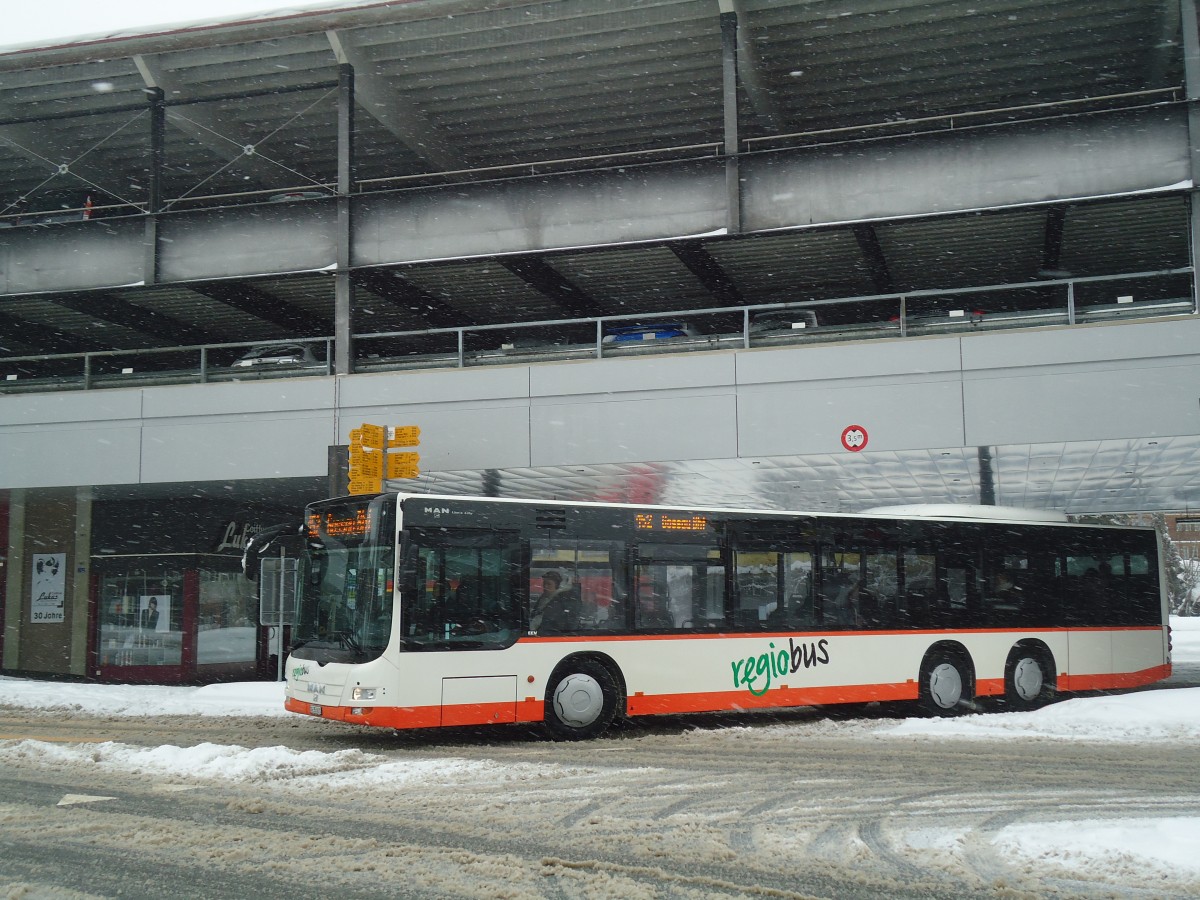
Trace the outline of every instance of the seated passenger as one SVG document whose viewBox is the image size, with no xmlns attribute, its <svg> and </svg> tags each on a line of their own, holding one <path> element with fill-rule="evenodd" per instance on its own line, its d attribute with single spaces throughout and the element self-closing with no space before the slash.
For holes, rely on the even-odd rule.
<svg viewBox="0 0 1200 900">
<path fill-rule="evenodd" d="M 542 593 L 531 602 L 530 611 L 530 631 L 538 631 L 548 607 L 563 593 L 562 584 L 562 575 L 554 570 L 549 570 L 542 575 Z"/>
<path fill-rule="evenodd" d="M 823 618 L 825 627 L 855 627 L 857 618 L 856 611 L 859 582 L 856 576 L 842 576 L 828 577 L 823 586 Z"/>
<path fill-rule="evenodd" d="M 635 626 L 640 630 L 666 630 L 674 628 L 674 622 L 666 607 L 664 599 L 654 595 L 639 596 Z"/>
<path fill-rule="evenodd" d="M 582 623 L 582 600 L 577 590 L 564 589 L 557 592 L 543 610 L 537 631 L 544 633 L 561 633 L 578 631 Z"/>
<path fill-rule="evenodd" d="M 1003 608 L 1017 608 L 1020 604 L 1020 589 L 1015 585 L 1011 576 L 1006 572 L 997 572 L 991 594 L 993 602 L 996 606 Z"/>
</svg>

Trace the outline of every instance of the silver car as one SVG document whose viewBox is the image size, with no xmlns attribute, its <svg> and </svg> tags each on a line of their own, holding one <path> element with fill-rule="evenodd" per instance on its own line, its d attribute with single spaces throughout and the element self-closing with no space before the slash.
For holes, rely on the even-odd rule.
<svg viewBox="0 0 1200 900">
<path fill-rule="evenodd" d="M 322 365 L 313 352 L 312 348 L 306 344 L 295 343 L 291 344 L 263 345 L 253 347 L 231 365 L 235 368 L 243 368 L 289 366 L 313 367 Z"/>
</svg>

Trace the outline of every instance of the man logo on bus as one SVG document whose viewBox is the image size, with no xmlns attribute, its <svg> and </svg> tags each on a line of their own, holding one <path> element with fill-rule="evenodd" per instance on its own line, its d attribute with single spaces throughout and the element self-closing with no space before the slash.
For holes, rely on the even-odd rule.
<svg viewBox="0 0 1200 900">
<path fill-rule="evenodd" d="M 761 696 L 769 690 L 773 679 L 797 672 L 801 667 L 808 668 L 829 663 L 828 640 L 823 639 L 805 644 L 797 644 L 789 637 L 789 649 L 776 649 L 773 641 L 769 643 L 769 650 L 756 657 L 749 657 L 731 662 L 734 686 L 747 688 L 754 696 Z"/>
</svg>

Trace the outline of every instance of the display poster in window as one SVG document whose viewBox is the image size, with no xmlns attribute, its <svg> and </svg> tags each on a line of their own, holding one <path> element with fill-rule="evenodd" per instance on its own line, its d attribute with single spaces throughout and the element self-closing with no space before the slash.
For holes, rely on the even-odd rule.
<svg viewBox="0 0 1200 900">
<path fill-rule="evenodd" d="M 171 597 L 168 593 L 160 595 L 142 595 L 139 599 L 138 627 L 142 633 L 151 633 L 155 632 L 164 633 L 170 631 L 170 605 Z"/>
<path fill-rule="evenodd" d="M 66 555 L 62 553 L 32 554 L 31 623 L 63 623 L 65 619 L 65 593 Z"/>
</svg>

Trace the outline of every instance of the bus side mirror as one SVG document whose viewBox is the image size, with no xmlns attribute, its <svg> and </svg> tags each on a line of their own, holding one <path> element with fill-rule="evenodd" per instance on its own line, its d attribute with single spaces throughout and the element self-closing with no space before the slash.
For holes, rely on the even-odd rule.
<svg viewBox="0 0 1200 900">
<path fill-rule="evenodd" d="M 281 524 L 264 529 L 256 533 L 248 540 L 242 556 L 242 570 L 244 577 L 252 581 L 258 581 L 261 566 L 261 558 L 266 550 L 274 541 L 282 536 L 299 535 L 303 529 L 303 525 L 289 524 Z"/>
</svg>

